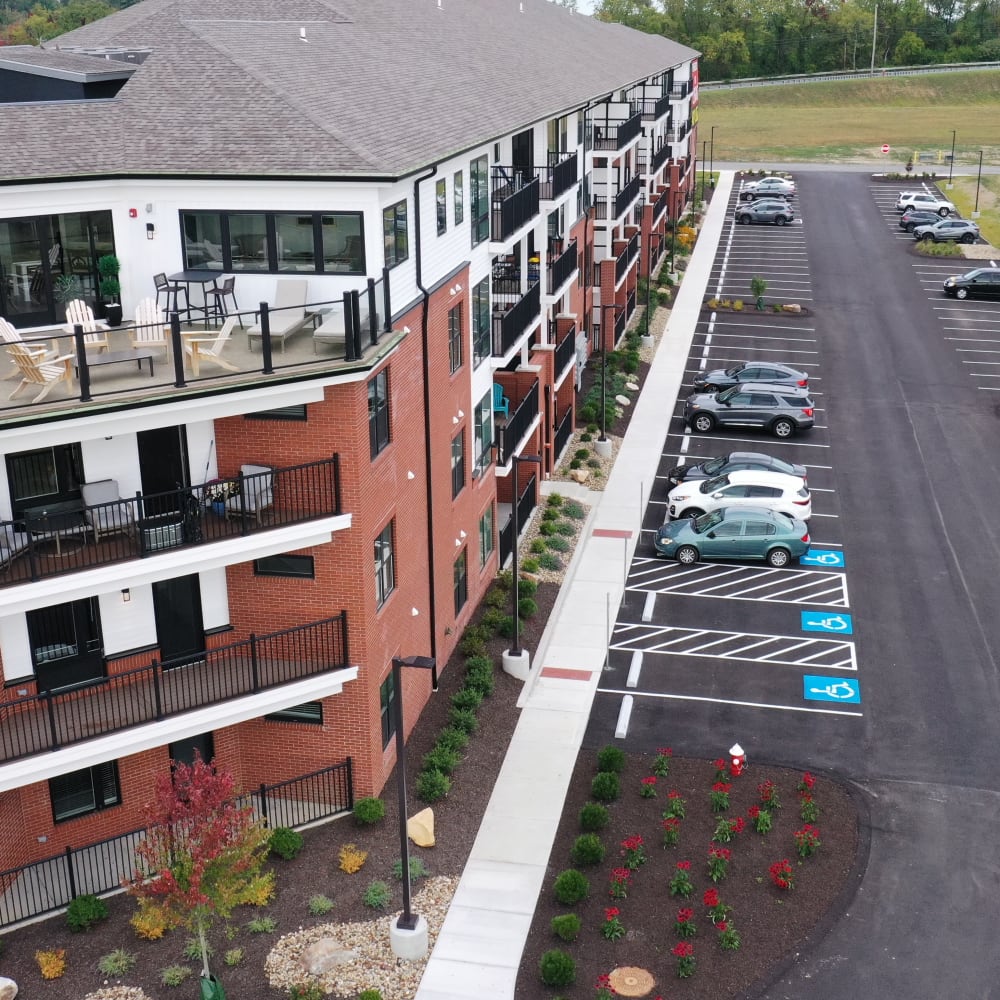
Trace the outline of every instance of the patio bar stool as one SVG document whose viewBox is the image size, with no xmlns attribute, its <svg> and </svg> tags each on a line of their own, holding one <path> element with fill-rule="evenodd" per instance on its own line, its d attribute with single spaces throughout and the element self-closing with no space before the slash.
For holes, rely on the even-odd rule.
<svg viewBox="0 0 1000 1000">
<path fill-rule="evenodd" d="M 154 282 L 156 290 L 156 303 L 159 308 L 161 295 L 166 295 L 166 310 L 168 314 L 175 312 L 183 315 L 186 320 L 190 321 L 190 307 L 188 297 L 188 291 L 186 286 L 177 282 L 172 282 L 168 280 L 165 273 L 154 274 Z M 179 308 L 178 298 L 179 294 L 183 294 L 185 302 L 183 309 Z"/>
<path fill-rule="evenodd" d="M 229 276 L 224 279 L 221 286 L 211 288 L 206 290 L 206 315 L 222 321 L 229 315 L 229 311 L 226 307 L 226 299 L 231 298 L 234 312 L 238 312 L 238 305 L 235 295 L 235 276 Z"/>
</svg>

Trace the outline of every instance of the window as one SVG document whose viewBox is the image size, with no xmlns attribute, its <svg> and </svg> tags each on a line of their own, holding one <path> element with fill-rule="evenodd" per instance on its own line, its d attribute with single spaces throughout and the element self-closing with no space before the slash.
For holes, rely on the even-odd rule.
<svg viewBox="0 0 1000 1000">
<path fill-rule="evenodd" d="M 492 502 L 481 517 L 479 523 L 479 533 L 480 567 L 483 568 L 494 551 L 495 545 L 494 535 L 495 523 L 494 507 Z"/>
<path fill-rule="evenodd" d="M 277 269 L 273 265 L 274 256 L 270 251 L 269 245 L 267 217 L 263 214 L 249 214 L 228 216 L 229 240 L 231 246 L 232 270 L 236 272 L 245 271 L 269 271 Z"/>
<path fill-rule="evenodd" d="M 117 762 L 109 761 L 81 770 L 50 779 L 49 786 L 54 821 L 60 822 L 120 804 L 121 800 Z"/>
<path fill-rule="evenodd" d="M 318 701 L 312 701 L 264 715 L 266 720 L 284 722 L 295 722 L 322 725 L 323 721 L 322 703 Z"/>
<path fill-rule="evenodd" d="M 478 366 L 483 360 L 491 355 L 491 344 L 492 346 L 489 277 L 486 277 L 472 288 L 472 317 L 473 359 L 474 367 Z"/>
<path fill-rule="evenodd" d="M 435 189 L 436 211 L 437 233 L 439 236 L 444 234 L 447 229 L 447 203 L 446 180 L 442 178 L 436 182 Z"/>
<path fill-rule="evenodd" d="M 491 451 L 493 440 L 492 407 L 492 391 L 488 391 L 475 407 L 474 416 L 474 474 L 479 475 L 491 462 Z"/>
<path fill-rule="evenodd" d="M 306 403 L 293 405 L 249 413 L 244 415 L 244 419 L 306 421 L 308 417 Z"/>
<path fill-rule="evenodd" d="M 388 369 L 385 369 L 368 382 L 368 401 L 370 444 L 370 454 L 373 459 L 388 445 L 390 439 L 389 428 Z"/>
<path fill-rule="evenodd" d="M 455 616 L 459 615 L 467 600 L 468 595 L 467 578 L 467 549 L 463 548 L 462 552 L 454 564 L 453 576 L 454 580 L 454 604 Z"/>
<path fill-rule="evenodd" d="M 470 201 L 471 223 L 471 243 L 473 248 L 488 238 L 490 234 L 490 203 L 488 157 L 482 156 L 470 162 Z"/>
<path fill-rule="evenodd" d="M 395 700 L 396 696 L 393 673 L 391 671 L 380 687 L 380 707 L 382 740 L 383 750 L 394 736 L 396 729 Z"/>
<path fill-rule="evenodd" d="M 383 210 L 383 231 L 385 258 L 385 265 L 391 268 L 405 261 L 408 257 L 407 207 L 405 200 Z"/>
<path fill-rule="evenodd" d="M 75 443 L 6 455 L 8 482 L 14 517 L 19 518 L 24 510 L 80 499 L 80 485 L 84 478 L 80 445 Z"/>
<path fill-rule="evenodd" d="M 454 223 L 456 226 L 461 224 L 464 220 L 464 176 L 462 171 L 458 171 L 454 174 L 453 185 Z"/>
<path fill-rule="evenodd" d="M 453 498 L 457 497 L 464 487 L 465 481 L 464 431 L 460 431 L 452 441 L 451 446 L 451 467 Z"/>
<path fill-rule="evenodd" d="M 375 587 L 376 607 L 381 608 L 394 588 L 395 583 L 394 574 L 393 535 L 394 521 L 391 521 L 375 539 L 374 548 Z"/>
<path fill-rule="evenodd" d="M 449 338 L 449 357 L 451 374 L 456 373 L 462 365 L 463 353 L 462 308 L 459 304 L 450 310 L 448 316 Z"/>
<path fill-rule="evenodd" d="M 312 556 L 280 554 L 261 558 L 254 560 L 254 574 L 260 576 L 293 577 L 314 579 L 314 560 Z"/>
</svg>

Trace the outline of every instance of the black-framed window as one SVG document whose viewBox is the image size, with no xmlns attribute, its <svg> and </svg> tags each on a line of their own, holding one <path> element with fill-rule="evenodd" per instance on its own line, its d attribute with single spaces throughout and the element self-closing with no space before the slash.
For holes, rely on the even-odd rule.
<svg viewBox="0 0 1000 1000">
<path fill-rule="evenodd" d="M 380 709 L 382 742 L 383 750 L 392 739 L 396 731 L 395 704 L 396 693 L 393 674 L 391 671 L 380 687 Z"/>
<path fill-rule="evenodd" d="M 488 157 L 484 155 L 471 161 L 470 166 L 470 203 L 471 243 L 473 248 L 490 237 L 490 198 Z"/>
<path fill-rule="evenodd" d="M 453 498 L 457 497 L 464 487 L 465 483 L 465 453 L 464 430 L 461 430 L 453 439 L 451 443 L 451 469 Z"/>
<path fill-rule="evenodd" d="M 467 548 L 463 548 L 453 567 L 454 589 L 454 609 L 456 617 L 460 614 L 468 598 L 467 565 Z"/>
<path fill-rule="evenodd" d="M 386 448 L 390 440 L 389 405 L 389 390 L 388 369 L 384 369 L 368 382 L 368 408 L 371 458 L 374 458 Z"/>
<path fill-rule="evenodd" d="M 480 568 L 484 568 L 495 548 L 495 510 L 492 501 L 479 519 L 479 536 Z"/>
<path fill-rule="evenodd" d="M 446 179 L 442 178 L 436 182 L 435 189 L 436 213 L 437 235 L 443 235 L 447 230 L 447 190 Z"/>
<path fill-rule="evenodd" d="M 19 518 L 24 510 L 60 503 L 79 500 L 81 496 L 80 486 L 84 479 L 81 446 L 77 443 L 72 443 L 6 455 L 7 475 L 12 508 L 15 518 Z"/>
<path fill-rule="evenodd" d="M 492 459 L 493 430 L 492 409 L 492 389 L 486 393 L 475 407 L 473 428 L 474 432 L 474 474 L 479 475 L 484 469 L 488 467 Z"/>
<path fill-rule="evenodd" d="M 389 522 L 375 540 L 374 545 L 374 561 L 376 608 L 381 608 L 395 587 L 394 550 L 394 520 Z"/>
<path fill-rule="evenodd" d="M 117 761 L 108 761 L 97 765 L 49 779 L 49 788 L 54 822 L 59 822 L 85 815 L 120 804 L 121 796 Z"/>
<path fill-rule="evenodd" d="M 383 233 L 385 260 L 386 267 L 392 268 L 408 259 L 408 245 L 407 202 L 403 200 L 383 210 Z"/>
<path fill-rule="evenodd" d="M 254 559 L 254 574 L 260 576 L 285 577 L 313 579 L 315 577 L 314 560 L 313 556 L 286 554 L 278 554 Z"/>
<path fill-rule="evenodd" d="M 244 414 L 244 419 L 251 420 L 301 421 L 308 421 L 307 404 L 294 404 L 286 406 Z"/>
<path fill-rule="evenodd" d="M 323 725 L 323 707 L 321 701 L 312 701 L 267 714 L 263 718 L 270 721 L 302 723 L 319 725 Z"/>
<path fill-rule="evenodd" d="M 333 273 L 366 274 L 363 212 L 312 212 L 298 213 L 181 211 L 180 216 L 185 268 L 215 270 L 234 273 Z"/>
<path fill-rule="evenodd" d="M 471 293 L 473 360 L 474 368 L 491 356 L 492 348 L 491 312 L 490 305 L 490 280 L 488 276 L 474 286 Z"/>
<path fill-rule="evenodd" d="M 464 220 L 464 176 L 463 171 L 459 170 L 454 174 L 453 183 L 454 223 L 456 226 L 462 224 Z"/>
<path fill-rule="evenodd" d="M 454 374 L 461 368 L 463 361 L 463 341 L 462 308 L 460 303 L 448 311 L 448 323 L 449 353 L 450 373 Z"/>
</svg>

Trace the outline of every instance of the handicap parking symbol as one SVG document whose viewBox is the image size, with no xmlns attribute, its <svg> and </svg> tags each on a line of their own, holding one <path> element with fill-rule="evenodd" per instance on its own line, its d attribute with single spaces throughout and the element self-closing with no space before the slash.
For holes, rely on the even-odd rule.
<svg viewBox="0 0 1000 1000">
<path fill-rule="evenodd" d="M 839 702 L 851 704 L 859 704 L 861 700 L 859 681 L 852 679 L 845 679 L 814 675 L 804 675 L 804 699 L 828 702 Z"/>
<path fill-rule="evenodd" d="M 800 557 L 800 565 L 819 566 L 830 568 L 842 568 L 846 565 L 843 553 L 829 550 L 824 550 L 810 549 L 807 553 Z"/>
<path fill-rule="evenodd" d="M 849 635 L 853 633 L 852 615 L 848 614 L 832 614 L 821 611 L 801 611 L 801 627 L 804 631 L 834 633 Z"/>
</svg>

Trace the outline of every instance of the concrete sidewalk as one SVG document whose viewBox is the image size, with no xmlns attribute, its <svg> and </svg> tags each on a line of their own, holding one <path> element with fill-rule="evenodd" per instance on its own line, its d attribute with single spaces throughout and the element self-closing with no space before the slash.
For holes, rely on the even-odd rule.
<svg viewBox="0 0 1000 1000">
<path fill-rule="evenodd" d="M 506 1000 L 513 999 L 519 966 L 573 770 L 605 662 L 611 629 L 623 596 L 627 569 L 639 539 L 643 505 L 651 493 L 673 404 L 677 396 L 727 212 L 734 174 L 723 173 L 605 490 L 590 496 L 595 505 L 585 526 L 520 699 L 522 711 L 463 875 L 416 995 L 418 1000 L 468 1000 L 472 997 Z"/>
</svg>

